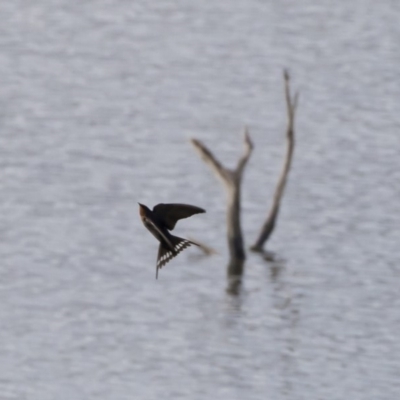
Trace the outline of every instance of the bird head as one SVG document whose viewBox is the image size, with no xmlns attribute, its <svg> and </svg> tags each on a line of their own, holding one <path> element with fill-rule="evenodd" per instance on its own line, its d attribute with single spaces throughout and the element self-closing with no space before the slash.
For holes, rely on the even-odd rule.
<svg viewBox="0 0 400 400">
<path fill-rule="evenodd" d="M 138 203 L 139 205 L 139 211 L 141 219 L 143 220 L 149 216 L 149 211 L 148 207 L 140 203 Z"/>
</svg>

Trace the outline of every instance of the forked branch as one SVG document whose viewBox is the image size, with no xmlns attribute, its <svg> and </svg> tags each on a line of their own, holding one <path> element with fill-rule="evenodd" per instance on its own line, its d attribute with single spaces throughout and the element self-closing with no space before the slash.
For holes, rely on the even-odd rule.
<svg viewBox="0 0 400 400">
<path fill-rule="evenodd" d="M 243 263 L 245 259 L 245 253 L 240 221 L 241 183 L 244 169 L 252 152 L 253 146 L 248 132 L 246 128 L 244 136 L 244 151 L 238 162 L 236 169 L 232 170 L 225 167 L 219 162 L 213 154 L 203 143 L 193 138 L 191 142 L 205 163 L 209 165 L 216 175 L 223 183 L 227 191 L 227 235 L 230 257 L 230 261 L 228 265 L 228 275 L 241 275 L 243 271 Z"/>
</svg>

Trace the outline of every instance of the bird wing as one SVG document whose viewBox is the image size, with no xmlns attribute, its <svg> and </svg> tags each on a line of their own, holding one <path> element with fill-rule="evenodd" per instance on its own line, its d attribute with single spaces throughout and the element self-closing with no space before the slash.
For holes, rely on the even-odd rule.
<svg viewBox="0 0 400 400">
<path fill-rule="evenodd" d="M 199 207 L 191 205 L 183 204 L 166 204 L 162 203 L 157 205 L 153 208 L 153 212 L 156 216 L 169 230 L 173 230 L 178 220 L 182 219 L 187 218 L 195 214 L 201 213 L 205 213 L 205 210 Z"/>
<path fill-rule="evenodd" d="M 152 221 L 149 219 L 148 218 L 146 223 L 150 226 L 148 228 L 152 233 L 152 231 L 156 232 L 159 236 L 158 240 L 161 240 L 162 239 L 170 249 L 174 249 L 174 246 L 170 239 L 166 236 L 164 232 Z"/>
</svg>

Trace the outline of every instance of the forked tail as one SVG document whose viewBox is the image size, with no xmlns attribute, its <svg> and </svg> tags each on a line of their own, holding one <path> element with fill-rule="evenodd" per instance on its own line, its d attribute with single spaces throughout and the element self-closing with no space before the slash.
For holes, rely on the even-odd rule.
<svg viewBox="0 0 400 400">
<path fill-rule="evenodd" d="M 169 239 L 173 246 L 173 250 L 168 247 L 162 242 L 160 242 L 157 260 L 156 273 L 156 279 L 158 279 L 158 270 L 160 269 L 167 263 L 176 256 L 183 250 L 193 244 L 197 246 L 197 244 L 186 239 L 171 235 Z"/>
</svg>

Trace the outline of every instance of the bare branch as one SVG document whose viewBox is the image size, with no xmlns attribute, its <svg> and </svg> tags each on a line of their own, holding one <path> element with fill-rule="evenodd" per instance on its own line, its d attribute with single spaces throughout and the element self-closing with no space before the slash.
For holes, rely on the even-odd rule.
<svg viewBox="0 0 400 400">
<path fill-rule="evenodd" d="M 290 93 L 290 78 L 289 74 L 285 69 L 284 73 L 285 89 L 285 97 L 287 109 L 288 123 L 286 132 L 287 144 L 286 155 L 281 174 L 278 181 L 271 208 L 267 218 L 255 243 L 251 248 L 252 251 L 263 252 L 263 247 L 275 228 L 277 217 L 279 212 L 280 204 L 286 184 L 288 175 L 291 165 L 293 154 L 295 141 L 294 138 L 294 126 L 295 114 L 298 102 L 298 94 L 297 92 L 293 99 Z"/>
<path fill-rule="evenodd" d="M 206 146 L 196 139 L 192 139 L 191 142 L 204 161 L 212 168 L 214 172 L 222 181 L 227 189 L 227 238 L 230 256 L 230 261 L 228 265 L 228 276 L 241 276 L 243 272 L 243 266 L 245 258 L 245 253 L 241 228 L 240 217 L 241 189 L 241 181 L 244 169 L 252 152 L 253 146 L 247 128 L 244 137 L 244 152 L 237 165 L 236 169 L 232 171 L 226 168 L 220 163 Z"/>
<path fill-rule="evenodd" d="M 230 185 L 232 178 L 232 172 L 226 168 L 219 162 L 208 148 L 200 141 L 196 139 L 191 139 L 192 144 L 200 156 L 203 160 L 205 162 L 212 168 L 217 177 L 221 179 L 225 185 Z"/>
<path fill-rule="evenodd" d="M 238 163 L 235 171 L 238 177 L 242 178 L 243 171 L 251 155 L 253 148 L 254 147 L 249 134 L 248 129 L 249 128 L 245 127 L 244 138 L 244 152 Z"/>
</svg>

